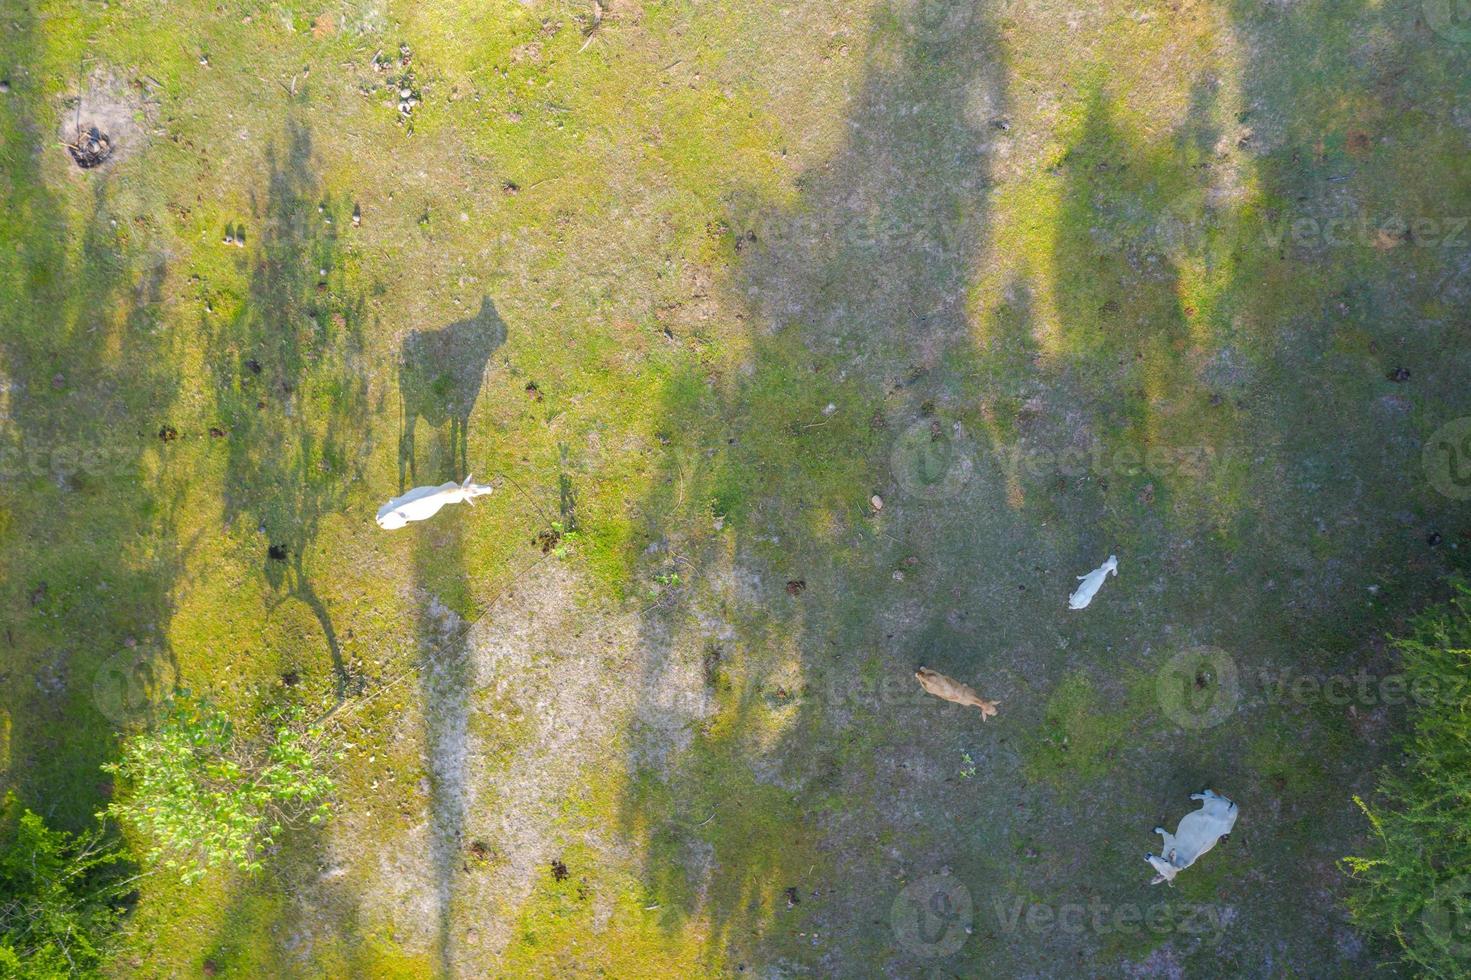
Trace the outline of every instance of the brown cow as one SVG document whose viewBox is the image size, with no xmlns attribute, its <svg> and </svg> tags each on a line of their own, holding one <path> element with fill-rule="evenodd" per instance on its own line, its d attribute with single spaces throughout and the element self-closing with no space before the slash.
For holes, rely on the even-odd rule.
<svg viewBox="0 0 1471 980">
<path fill-rule="evenodd" d="M 998 702 L 983 699 L 970 687 L 964 684 L 926 667 L 921 667 L 915 672 L 915 677 L 927 692 L 948 701 L 967 706 L 976 706 L 981 712 L 983 721 L 996 714 Z"/>
</svg>

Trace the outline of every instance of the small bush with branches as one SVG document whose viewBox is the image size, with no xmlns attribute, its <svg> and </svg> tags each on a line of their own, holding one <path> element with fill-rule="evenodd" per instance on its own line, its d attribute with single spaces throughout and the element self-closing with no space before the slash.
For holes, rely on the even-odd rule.
<svg viewBox="0 0 1471 980">
<path fill-rule="evenodd" d="M 99 976 L 120 915 L 134 886 L 123 854 L 99 827 L 76 835 L 47 827 L 41 816 L 20 806 L 13 792 L 0 801 L 0 975 L 28 980 L 58 980 L 62 978 Z"/>
<path fill-rule="evenodd" d="M 247 873 L 260 869 L 264 855 L 285 828 L 304 819 L 314 825 L 328 819 L 334 784 L 325 767 L 331 760 L 323 746 L 323 730 L 304 724 L 300 708 L 274 708 L 269 711 L 263 736 L 254 740 L 240 736 L 227 716 L 210 704 L 185 695 L 175 700 L 159 726 L 127 739 L 120 760 L 102 767 L 117 777 L 127 790 L 107 807 L 107 814 L 142 832 L 149 842 L 144 859 L 180 873 L 185 883 L 200 879 L 210 868 L 225 863 Z"/>
</svg>

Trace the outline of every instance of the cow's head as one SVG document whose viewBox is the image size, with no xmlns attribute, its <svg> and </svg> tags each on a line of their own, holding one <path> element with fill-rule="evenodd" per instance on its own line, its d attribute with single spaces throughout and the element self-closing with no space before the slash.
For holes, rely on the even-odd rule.
<svg viewBox="0 0 1471 980">
<path fill-rule="evenodd" d="M 1157 873 L 1150 883 L 1152 885 L 1164 882 L 1172 884 L 1173 880 L 1180 869 L 1172 863 L 1174 853 L 1173 850 L 1169 856 L 1171 860 L 1151 854 L 1146 854 L 1146 859 Z"/>
</svg>

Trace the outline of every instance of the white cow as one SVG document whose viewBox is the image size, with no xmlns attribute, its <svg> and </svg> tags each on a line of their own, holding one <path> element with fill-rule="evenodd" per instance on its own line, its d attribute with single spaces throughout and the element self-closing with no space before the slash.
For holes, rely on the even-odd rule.
<svg viewBox="0 0 1471 980">
<path fill-rule="evenodd" d="M 1111 555 L 1103 565 L 1085 575 L 1079 576 L 1080 584 L 1069 599 L 1069 608 L 1074 610 L 1083 609 L 1089 605 L 1110 572 L 1117 576 L 1118 561 L 1116 556 Z"/>
<path fill-rule="evenodd" d="M 1153 830 L 1162 836 L 1162 857 L 1146 853 L 1146 859 L 1158 873 L 1150 883 L 1172 882 L 1178 872 L 1192 865 L 1202 855 L 1214 847 L 1220 838 L 1230 833 L 1237 819 L 1238 809 L 1234 802 L 1208 789 L 1202 793 L 1192 794 L 1190 799 L 1204 801 L 1200 809 L 1184 815 L 1173 835 L 1160 826 Z"/>
<path fill-rule="evenodd" d="M 462 484 L 448 482 L 436 487 L 419 487 L 391 500 L 380 508 L 376 516 L 377 524 L 386 531 L 404 527 L 408 522 L 428 519 L 438 512 L 443 506 L 464 501 L 473 503 L 475 497 L 492 494 L 492 486 L 473 484 L 472 477 L 468 476 Z"/>
</svg>

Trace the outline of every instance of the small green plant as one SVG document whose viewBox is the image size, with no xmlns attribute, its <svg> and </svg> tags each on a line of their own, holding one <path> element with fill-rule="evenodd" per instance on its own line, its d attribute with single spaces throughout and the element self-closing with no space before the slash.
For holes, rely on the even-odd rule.
<svg viewBox="0 0 1471 980">
<path fill-rule="evenodd" d="M 197 880 L 216 864 L 228 864 L 249 873 L 260 869 L 263 855 L 286 827 L 304 818 L 316 825 L 330 816 L 328 798 L 335 786 L 323 769 L 322 729 L 302 725 L 300 709 L 271 709 L 264 740 L 252 741 L 239 737 L 228 717 L 211 705 L 184 697 L 176 700 L 159 728 L 132 737 L 125 743 L 122 760 L 102 767 L 125 783 L 130 792 L 110 804 L 106 813 L 141 831 L 153 841 L 144 858 L 179 872 L 186 883 Z"/>
<path fill-rule="evenodd" d="M 974 760 L 968 751 L 962 751 L 961 755 L 964 764 L 959 773 L 961 777 L 966 779 L 973 778 L 976 774 L 976 769 Z"/>
<path fill-rule="evenodd" d="M 1403 958 L 1422 976 L 1463 977 L 1471 973 L 1471 943 L 1464 929 L 1471 912 L 1471 683 L 1471 589 L 1457 581 L 1453 600 L 1418 619 L 1409 638 L 1397 641 L 1409 690 L 1414 694 L 1403 764 L 1379 777 L 1376 806 L 1354 797 L 1368 819 L 1373 843 L 1367 855 L 1344 857 L 1343 864 L 1357 882 L 1347 905 L 1358 926 L 1393 938 L 1401 945 Z"/>
<path fill-rule="evenodd" d="M 580 532 L 571 526 L 565 526 L 559 521 L 553 521 L 551 526 L 556 536 L 556 544 L 551 552 L 559 559 L 564 559 L 568 557 L 572 548 L 577 542 L 580 537 Z"/>
<path fill-rule="evenodd" d="M 105 836 L 101 828 L 74 835 L 48 828 L 40 816 L 20 806 L 12 792 L 0 802 L 0 975 L 31 980 L 98 976 L 133 879 L 125 874 L 125 856 Z"/>
</svg>

